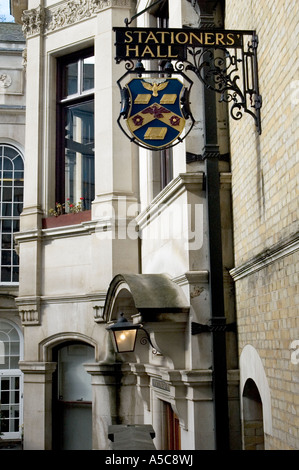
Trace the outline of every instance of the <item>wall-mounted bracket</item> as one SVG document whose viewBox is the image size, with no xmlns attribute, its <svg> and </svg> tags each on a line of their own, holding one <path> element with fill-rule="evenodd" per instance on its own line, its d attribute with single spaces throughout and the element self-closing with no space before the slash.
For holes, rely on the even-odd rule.
<svg viewBox="0 0 299 470">
<path fill-rule="evenodd" d="M 226 324 L 226 319 L 222 317 L 214 317 L 210 320 L 210 324 L 202 324 L 194 322 L 191 323 L 191 334 L 194 335 L 204 333 L 229 332 L 235 332 L 236 330 L 236 324 L 235 322 L 228 324 Z"/>
<path fill-rule="evenodd" d="M 240 120 L 244 113 L 251 115 L 255 122 L 258 133 L 261 134 L 261 116 L 262 98 L 259 92 L 258 77 L 258 67 L 257 56 L 258 38 L 255 32 L 241 31 L 235 33 L 242 39 L 237 47 L 226 47 L 218 46 L 198 48 L 188 46 L 188 59 L 180 64 L 180 70 L 183 65 L 186 71 L 190 70 L 194 72 L 204 85 L 209 89 L 220 94 L 220 102 L 225 102 L 229 104 L 231 117 L 235 120 Z"/>
</svg>

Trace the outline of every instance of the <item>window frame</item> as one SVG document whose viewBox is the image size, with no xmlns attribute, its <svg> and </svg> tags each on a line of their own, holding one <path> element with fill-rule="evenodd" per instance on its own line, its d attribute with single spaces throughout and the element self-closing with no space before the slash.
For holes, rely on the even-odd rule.
<svg viewBox="0 0 299 470">
<path fill-rule="evenodd" d="M 82 85 L 82 69 L 83 60 L 94 55 L 94 47 L 92 46 L 64 56 L 57 57 L 56 99 L 56 155 L 55 178 L 55 197 L 57 202 L 64 204 L 65 200 L 65 135 L 64 122 L 65 110 L 70 106 L 80 105 L 89 101 L 95 102 L 95 96 L 94 87 L 84 91 Z M 64 71 L 66 66 L 77 61 L 80 73 L 78 74 L 79 92 L 77 87 L 77 93 L 71 94 L 65 97 L 63 96 L 63 92 L 65 84 L 64 77 Z M 73 202 L 77 204 L 78 200 Z"/>
<path fill-rule="evenodd" d="M 0 275 L 0 286 L 13 286 L 19 284 L 19 259 L 18 255 L 15 251 L 14 234 L 19 231 L 20 217 L 24 204 L 24 156 L 21 150 L 15 144 L 4 141 L 0 141 L 0 158 L 6 158 L 11 160 L 12 164 L 12 170 L 11 196 L 10 200 L 3 201 L 3 192 L 4 188 L 9 186 L 0 185 L 0 226 L 1 234 L 0 232 L 1 239 L 0 266 L 1 270 Z M 9 264 L 2 264 L 2 250 L 11 252 Z M 2 280 L 2 268 L 9 267 L 10 271 L 10 280 Z M 3 234 L 10 235 L 11 240 L 9 249 L 3 247 Z M 3 204 L 11 204 L 11 215 L 2 214 Z M 3 230 L 3 221 L 11 221 L 11 229 L 5 233 Z M 22 168 L 15 168 L 14 159 L 21 157 L 22 164 Z M 12 149 L 15 153 L 14 157 L 5 155 L 5 147 Z M 15 189 L 21 190 L 21 200 L 15 200 Z M 14 213 L 14 204 L 21 205 L 21 210 L 16 216 Z M 4 182 L 3 173 L 2 167 L 0 167 L 1 181 Z M 17 172 L 22 174 L 22 178 L 15 177 Z M 18 180 L 23 182 L 21 185 L 15 185 Z M 14 271 L 17 278 L 17 280 L 14 280 Z M 17 267 L 17 271 L 13 270 Z"/>
<path fill-rule="evenodd" d="M 0 374 L 1 382 L 8 379 L 10 386 L 14 379 L 19 378 L 19 387 L 18 389 L 10 387 L 9 385 L 9 389 L 4 389 L 4 392 L 9 392 L 9 403 L 4 405 L 9 406 L 9 414 L 8 418 L 3 418 L 7 421 L 8 419 L 9 428 L 11 423 L 13 423 L 14 419 L 17 419 L 19 424 L 19 430 L 17 431 L 13 430 L 3 431 L 3 439 L 21 439 L 22 435 L 23 415 L 23 375 L 22 371 L 18 368 L 2 368 L 0 363 Z M 5 324 L 11 327 L 10 333 L 13 329 L 18 336 L 19 353 L 18 356 L 20 361 L 24 360 L 23 359 L 24 339 L 19 327 L 13 322 L 4 318 L 0 320 Z M 19 414 L 18 418 L 14 418 L 12 414 L 14 410 L 10 405 L 18 405 Z M 17 391 L 19 392 L 19 399 L 17 403 L 12 403 L 12 393 Z M 10 344 L 11 340 L 6 343 Z M 0 390 L 1 392 L 1 385 Z"/>
</svg>

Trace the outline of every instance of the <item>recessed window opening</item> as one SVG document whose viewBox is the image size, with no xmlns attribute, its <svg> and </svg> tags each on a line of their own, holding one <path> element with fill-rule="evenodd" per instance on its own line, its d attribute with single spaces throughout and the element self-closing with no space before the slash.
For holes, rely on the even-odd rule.
<svg viewBox="0 0 299 470">
<path fill-rule="evenodd" d="M 24 173 L 24 163 L 22 155 L 15 147 L 8 144 L 2 144 L 0 147 L 0 226 L 1 248 L 1 261 L 0 284 L 11 284 L 18 283 L 19 279 L 19 258 L 15 250 L 14 234 L 19 231 L 19 220 L 23 207 Z"/>
<path fill-rule="evenodd" d="M 21 341 L 19 333 L 13 324 L 5 320 L 0 320 L 0 430 L 3 439 L 18 439 L 21 437 L 22 415 L 22 375 L 18 365 L 21 355 Z"/>
<path fill-rule="evenodd" d="M 57 147 L 56 170 L 56 201 L 64 205 L 65 212 L 69 211 L 71 206 L 80 204 L 82 210 L 89 210 L 94 197 L 94 67 L 95 59 L 93 49 L 90 49 L 58 59 L 58 79 L 57 90 L 58 94 L 57 107 Z"/>
<path fill-rule="evenodd" d="M 244 449 L 247 450 L 264 450 L 264 438 L 263 415 L 262 403 L 259 391 L 255 383 L 252 379 L 248 379 L 245 384 L 243 394 L 243 427 Z"/>
</svg>

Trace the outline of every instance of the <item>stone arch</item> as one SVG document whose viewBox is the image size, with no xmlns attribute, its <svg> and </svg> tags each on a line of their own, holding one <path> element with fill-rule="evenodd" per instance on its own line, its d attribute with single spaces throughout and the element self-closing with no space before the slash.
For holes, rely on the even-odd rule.
<svg viewBox="0 0 299 470">
<path fill-rule="evenodd" d="M 185 367 L 184 361 L 185 357 L 184 349 L 185 347 L 185 332 L 190 308 L 182 288 L 178 285 L 166 274 L 118 274 L 113 279 L 110 284 L 107 294 L 103 315 L 104 320 L 108 323 L 117 320 L 119 314 L 123 313 L 128 320 L 138 323 L 142 322 L 147 331 L 150 335 L 151 341 L 154 348 L 164 360 L 163 365 L 172 368 L 181 368 Z M 135 348 L 135 354 L 140 354 L 140 361 L 145 360 L 144 352 Z"/>
<path fill-rule="evenodd" d="M 189 312 L 189 305 L 183 292 L 180 286 L 173 282 L 169 276 L 165 274 L 118 274 L 112 280 L 109 287 L 103 313 L 104 320 L 108 322 L 116 319 L 119 311 L 122 307 L 126 310 L 126 307 L 131 308 L 132 315 L 140 313 L 146 316 L 151 316 L 158 313 L 185 313 Z"/>
<path fill-rule="evenodd" d="M 251 384 L 252 390 L 254 388 L 251 382 L 246 382 L 250 379 L 254 382 L 261 401 L 262 411 L 263 427 L 266 434 L 272 435 L 272 423 L 271 400 L 270 390 L 262 361 L 258 353 L 254 347 L 250 345 L 246 345 L 243 350 L 240 357 L 240 379 L 241 401 L 241 412 L 243 422 L 246 414 L 244 399 L 244 391 L 245 393 L 245 398 L 249 391 L 249 387 Z"/>
<path fill-rule="evenodd" d="M 83 334 L 76 332 L 65 332 L 63 333 L 59 333 L 46 338 L 39 344 L 39 357 L 40 361 L 45 362 L 52 362 L 52 350 L 60 344 L 71 342 L 75 341 L 84 343 L 94 347 L 95 351 L 95 358 L 98 359 L 98 346 L 96 341 L 89 337 Z"/>
</svg>

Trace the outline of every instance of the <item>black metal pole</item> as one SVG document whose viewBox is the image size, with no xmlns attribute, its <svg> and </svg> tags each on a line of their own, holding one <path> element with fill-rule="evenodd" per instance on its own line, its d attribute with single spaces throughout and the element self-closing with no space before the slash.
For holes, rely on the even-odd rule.
<svg viewBox="0 0 299 470">
<path fill-rule="evenodd" d="M 229 450 L 229 444 L 228 397 L 227 384 L 226 341 L 225 323 L 226 324 L 224 301 L 222 249 L 221 224 L 220 191 L 219 156 L 217 133 L 216 101 L 215 93 L 205 87 L 204 92 L 205 124 L 205 147 L 204 151 L 205 165 L 206 189 L 209 235 L 210 280 L 211 323 L 212 329 L 213 355 L 213 389 L 215 413 L 216 445 L 216 450 Z"/>
</svg>

